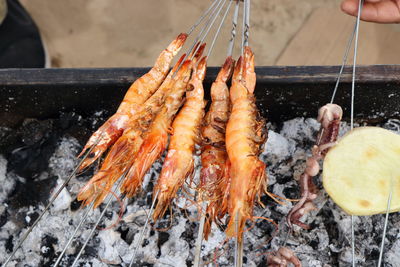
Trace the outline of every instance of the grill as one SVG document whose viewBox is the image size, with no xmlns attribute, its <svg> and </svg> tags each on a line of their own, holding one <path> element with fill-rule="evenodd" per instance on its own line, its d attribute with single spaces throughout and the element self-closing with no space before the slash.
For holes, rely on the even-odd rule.
<svg viewBox="0 0 400 267">
<path fill-rule="evenodd" d="M 94 130 L 116 109 L 129 85 L 149 69 L 143 68 L 133 69 L 54 69 L 0 70 L 0 153 L 7 158 L 8 166 L 19 176 L 6 176 L 15 178 L 36 175 L 47 166 L 52 155 L 59 148 L 60 137 L 68 133 L 79 140 L 83 144 Z M 260 67 L 256 69 L 257 75 L 256 97 L 259 109 L 273 126 L 273 130 L 280 128 L 284 122 L 299 117 L 308 117 L 315 118 L 318 108 L 329 102 L 339 68 L 338 66 L 310 66 L 308 67 Z M 357 83 L 355 103 L 355 122 L 376 125 L 384 124 L 390 119 L 399 119 L 400 86 L 400 65 L 381 65 L 379 66 L 362 66 L 357 69 Z M 19 183 L 19 187 L 9 194 L 10 198 L 3 200 L 14 209 L 45 202 L 55 184 L 56 179 L 35 177 L 33 182 Z M 335 101 L 344 108 L 344 122 L 349 118 L 351 78 L 351 69 L 346 68 Z M 56 256 L 56 251 L 51 247 L 58 246 L 58 252 L 66 240 L 58 240 L 51 236 L 41 238 L 42 245 L 51 249 L 41 254 L 40 264 L 49 265 Z M 26 211 L 13 217 L 4 210 L 0 210 L 0 233 L 7 221 L 20 222 L 19 227 L 27 225 L 37 217 L 34 212 Z M 185 236 L 158 234 L 157 241 L 160 247 L 170 238 L 181 238 L 191 240 L 190 246 L 194 244 L 196 232 L 194 223 L 189 228 L 186 224 Z M 26 157 L 40 159 L 31 161 L 14 157 L 21 147 L 21 136 L 31 136 L 33 148 L 25 153 Z M 327 241 L 321 240 L 307 240 L 307 236 L 315 237 L 315 233 L 304 233 L 302 242 L 316 249 L 317 255 L 319 245 Z M 297 252 L 300 258 L 311 264 L 313 259 L 328 260 L 323 256 L 314 255 L 309 251 Z M 218 68 L 209 68 L 205 82 L 205 91 L 209 92 L 210 85 L 214 81 Z M 124 235 L 125 242 L 133 242 L 125 222 L 115 227 L 116 231 Z M 138 197 L 130 203 L 137 208 L 148 206 L 151 202 L 150 195 L 145 199 Z M 278 221 L 283 218 L 276 205 L 266 207 L 272 211 L 269 216 Z M 256 231 L 264 236 L 272 234 L 273 228 L 256 224 Z M 297 197 L 298 190 L 295 181 L 291 181 L 291 191 L 283 191 L 287 197 Z M 85 253 L 96 258 L 97 237 L 90 245 Z M 35 136 L 39 135 L 38 139 L 47 133 L 52 135 L 45 138 L 49 144 L 40 142 L 40 150 L 35 146 Z M 330 201 L 321 212 L 321 218 L 332 216 L 328 211 L 334 206 Z M 328 263 L 335 264 L 340 263 L 342 257 L 332 252 Z M 322 222 L 333 229 L 327 229 L 329 235 L 337 230 L 335 222 Z M 245 250 L 249 250 L 258 243 L 249 237 L 249 244 L 245 245 Z M 251 259 L 251 253 L 245 261 L 262 264 L 262 259 Z M 69 210 L 76 210 L 78 204 L 70 199 Z M 400 220 L 395 214 L 390 219 L 391 227 Z M 309 151 L 311 142 L 304 142 L 304 149 Z M 160 167 L 156 164 L 150 173 L 159 172 Z M 30 135 L 21 134 L 22 129 L 29 128 Z M 278 238 L 269 248 L 279 247 Z M 388 248 L 394 247 L 395 239 L 387 243 Z M 317 219 L 312 229 L 317 229 L 321 220 Z M 377 257 L 371 256 L 366 262 L 375 262 Z M 31 162 L 28 166 L 15 164 L 19 162 Z M 360 231 L 369 225 L 362 223 L 359 227 Z M 13 242 L 2 236 L 6 245 Z M 81 181 L 87 180 L 88 175 L 77 179 Z M 84 256 L 83 261 L 95 262 Z M 93 115 L 100 110 L 105 111 L 100 115 Z M 389 239 L 397 233 L 388 233 Z M 92 221 L 100 214 L 97 210 Z M 52 125 L 47 127 L 46 121 L 51 121 Z M 71 147 L 70 151 L 75 152 L 76 147 Z M 381 216 L 371 220 L 380 221 Z M 188 255 L 186 264 L 192 260 Z M 381 231 L 376 232 L 378 240 Z M 34 118 L 38 123 L 30 123 Z M 284 189 L 289 184 L 282 184 Z M 114 210 L 119 209 L 116 203 Z M 71 263 L 66 260 L 65 266 Z M 77 163 L 70 159 L 73 165 Z"/>
</svg>

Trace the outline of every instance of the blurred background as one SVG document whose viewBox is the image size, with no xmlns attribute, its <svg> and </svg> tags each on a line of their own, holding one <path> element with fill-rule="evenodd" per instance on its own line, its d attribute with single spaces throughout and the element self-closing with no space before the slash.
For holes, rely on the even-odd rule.
<svg viewBox="0 0 400 267">
<path fill-rule="evenodd" d="M 55 0 L 20 0 L 21 4 L 27 9 L 38 26 L 47 48 L 52 67 L 135 67 L 152 65 L 156 57 L 179 32 L 187 31 L 197 18 L 210 4 L 212 0 Z M 256 53 L 256 65 L 340 65 L 346 44 L 356 19 L 340 12 L 340 0 L 252 0 L 250 43 Z M 359 64 L 391 64 L 400 63 L 400 25 L 382 25 L 362 22 L 360 30 Z M 231 24 L 229 16 L 229 23 L 225 23 L 223 33 L 219 38 L 209 65 L 220 65 L 225 58 L 226 48 L 230 33 Z"/>
</svg>

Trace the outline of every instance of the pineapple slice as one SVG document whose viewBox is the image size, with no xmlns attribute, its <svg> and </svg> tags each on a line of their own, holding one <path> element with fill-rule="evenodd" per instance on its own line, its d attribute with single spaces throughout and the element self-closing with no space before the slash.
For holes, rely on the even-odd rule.
<svg viewBox="0 0 400 267">
<path fill-rule="evenodd" d="M 333 201 L 345 211 L 352 215 L 372 215 L 386 212 L 387 208 L 388 199 L 392 186 L 393 188 L 390 212 L 400 211 L 400 136 L 388 130 L 376 127 L 360 127 L 352 131 L 343 137 L 326 155 L 323 166 L 323 186 Z"/>
</svg>

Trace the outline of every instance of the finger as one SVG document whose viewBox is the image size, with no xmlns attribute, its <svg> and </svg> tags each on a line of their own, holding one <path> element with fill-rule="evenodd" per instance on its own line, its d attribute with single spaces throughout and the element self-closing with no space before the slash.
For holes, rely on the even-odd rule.
<svg viewBox="0 0 400 267">
<path fill-rule="evenodd" d="M 361 16 L 361 19 L 365 21 L 383 23 L 400 23 L 400 0 L 393 0 L 395 1 L 387 0 L 370 0 L 364 4 Z M 358 10 L 359 0 L 346 0 L 342 2 L 341 9 L 346 13 L 350 15 L 357 16 Z"/>
</svg>

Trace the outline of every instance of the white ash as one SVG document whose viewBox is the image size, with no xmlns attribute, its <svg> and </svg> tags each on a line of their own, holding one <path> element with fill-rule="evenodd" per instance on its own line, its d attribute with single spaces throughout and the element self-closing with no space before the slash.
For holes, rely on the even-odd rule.
<svg viewBox="0 0 400 267">
<path fill-rule="evenodd" d="M 351 223 L 350 217 L 338 208 L 321 189 L 317 204 L 318 208 L 317 214 L 311 214 L 304 220 L 311 225 L 310 231 L 297 228 L 287 241 L 287 246 L 293 249 L 305 266 L 348 266 L 351 261 L 350 235 Z M 319 125 L 314 119 L 297 118 L 284 123 L 280 130 L 275 126 L 270 126 L 269 137 L 261 158 L 268 165 L 269 189 L 272 193 L 289 198 L 296 198 L 300 195 L 296 179 L 304 171 L 304 163 L 315 141 Z M 125 265 L 129 263 L 151 204 L 151 191 L 162 167 L 162 160 L 156 163 L 145 177 L 142 193 L 130 200 L 121 221 L 113 228 L 96 232 L 80 261 L 81 266 L 94 266 Z M 181 193 L 173 205 L 173 219 L 168 215 L 152 227 L 159 228 L 168 228 L 172 222 L 170 230 L 159 232 L 148 228 L 138 254 L 136 266 L 185 266 L 192 263 L 194 247 L 198 229 L 198 223 L 192 220 L 198 215 L 198 207 L 185 199 Z M 9 266 L 19 266 L 23 261 L 28 267 L 49 264 L 55 260 L 54 250 L 59 254 L 87 209 L 72 211 L 70 207 L 79 189 L 89 177 L 88 173 L 84 178 L 74 179 L 51 208 L 49 214 L 41 221 L 28 238 Z M 268 198 L 264 198 L 265 208 L 255 207 L 255 215 L 274 219 L 279 224 L 280 230 L 271 242 L 270 238 L 275 229 L 272 224 L 261 219 L 255 220 L 255 227 L 245 233 L 244 247 L 245 266 L 265 266 L 265 255 L 281 246 L 287 234 L 284 225 L 285 216 L 293 204 L 280 205 Z M 376 266 L 384 219 L 383 215 L 366 217 L 356 217 L 356 243 L 358 264 L 365 266 Z M 65 137 L 61 141 L 50 161 L 48 170 L 43 175 L 58 176 L 57 186 L 63 183 L 78 162 L 76 156 L 80 148 L 76 140 L 70 137 Z M 214 252 L 218 253 L 216 260 L 219 266 L 232 266 L 234 244 L 232 240 L 225 243 L 226 239 L 223 231 L 214 225 L 208 241 L 203 241 L 202 257 L 207 266 L 213 266 Z M 400 215 L 394 213 L 389 216 L 389 225 L 385 247 L 385 266 L 400 266 L 399 258 L 400 252 Z M 78 249 L 88 236 L 91 228 L 103 209 L 103 205 L 98 209 L 91 212 L 83 229 L 67 251 L 61 266 L 70 266 Z M 22 234 L 20 225 L 9 219 L 4 225 L 0 226 L 0 262 L 4 262 L 10 251 L 5 248 L 11 235 L 14 246 Z M 11 173 L 6 173 L 6 160 L 0 155 L 0 200 L 3 204 L 14 187 L 16 176 Z M 111 207 L 100 227 L 104 228 L 118 221 L 119 203 L 113 198 Z M 32 223 L 36 218 L 34 214 L 44 209 L 43 204 L 38 207 L 24 208 L 26 223 Z M 383 127 L 400 132 L 400 120 L 389 120 Z M 193 181 L 198 183 L 199 157 L 195 156 L 196 168 Z M 55 242 L 47 244 L 42 241 L 47 237 L 55 238 Z M 348 125 L 343 123 L 340 131 L 341 135 L 349 129 Z M 0 216 L 8 208 L 4 205 L 0 205 Z M 185 185 L 190 194 L 194 192 L 190 185 Z M 317 184 L 321 185 L 318 177 Z"/>
<path fill-rule="evenodd" d="M 49 161 L 49 168 L 52 174 L 55 175 L 64 180 L 72 173 L 74 169 L 77 165 L 79 161 L 77 155 L 80 149 L 79 142 L 75 138 L 71 137 L 65 137 L 61 139 L 61 140 L 53 155 Z"/>
<path fill-rule="evenodd" d="M 1 183 L 0 190 L 0 203 L 4 203 L 6 200 L 9 193 L 14 189 L 15 183 L 15 179 L 12 178 L 14 177 L 8 177 L 7 170 L 7 161 L 0 153 L 0 185 Z M 0 214 L 2 213 L 1 211 Z"/>
</svg>

